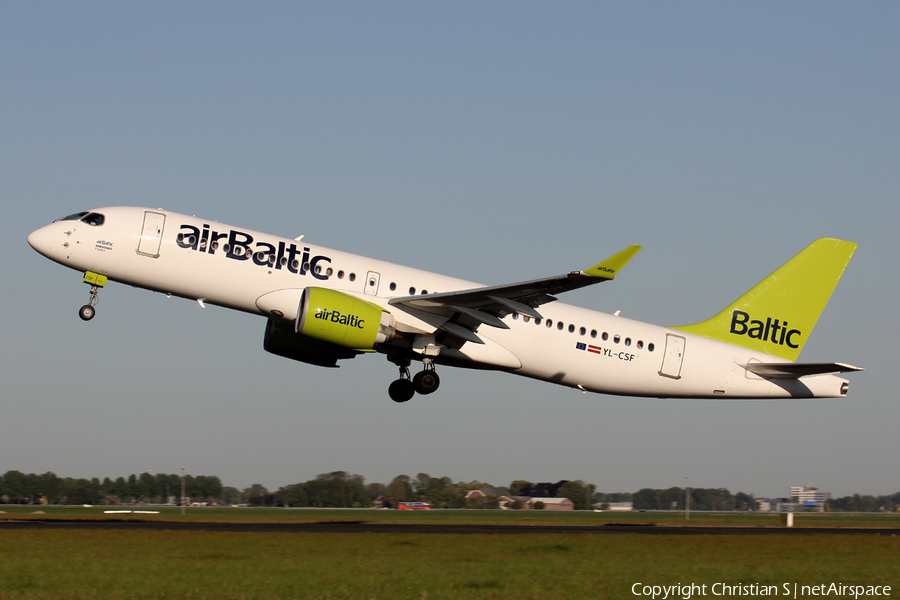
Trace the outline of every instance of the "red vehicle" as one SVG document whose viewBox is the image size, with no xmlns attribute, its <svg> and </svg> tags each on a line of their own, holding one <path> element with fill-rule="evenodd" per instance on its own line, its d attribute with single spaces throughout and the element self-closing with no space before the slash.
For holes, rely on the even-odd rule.
<svg viewBox="0 0 900 600">
<path fill-rule="evenodd" d="M 398 502 L 397 509 L 418 510 L 429 510 L 431 506 L 427 503 L 419 502 L 414 502 L 402 501 Z"/>
</svg>

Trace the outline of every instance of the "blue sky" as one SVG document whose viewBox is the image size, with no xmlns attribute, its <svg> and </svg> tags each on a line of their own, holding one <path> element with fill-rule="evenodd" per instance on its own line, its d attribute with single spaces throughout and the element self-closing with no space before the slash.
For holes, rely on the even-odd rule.
<svg viewBox="0 0 900 600">
<path fill-rule="evenodd" d="M 900 172 L 899 4 L 895 3 L 767 2 L 744 5 L 713 3 L 183 3 L 45 2 L 0 5 L 0 193 L 7 216 L 0 225 L 0 268 L 6 284 L 2 305 L 0 468 L 86 478 L 146 471 L 219 475 L 227 485 L 279 487 L 338 469 L 364 475 L 369 482 L 420 472 L 503 485 L 513 480 L 584 479 L 609 492 L 668 486 L 725 487 L 765 496 L 786 496 L 791 485 L 812 484 L 833 494 L 892 493 L 900 489 L 894 429 L 900 413 L 894 388 Z M 78 275 L 40 257 L 24 241 L 29 232 L 64 214 L 108 204 L 159 207 L 346 250 L 492 285 L 582 269 L 634 242 L 645 248 L 614 283 L 567 294 L 571 303 L 668 326 L 703 320 L 721 309 L 817 237 L 834 235 L 861 245 L 801 356 L 803 361 L 840 361 L 863 366 L 846 400 L 774 402 L 629 399 L 580 393 L 503 374 L 442 369 L 438 394 L 395 406 L 385 392 L 396 371 L 382 356 L 361 357 L 333 371 L 287 361 L 262 351 L 263 319 L 113 284 L 102 292 L 97 319 L 86 325 L 75 316 L 88 291 Z"/>
</svg>

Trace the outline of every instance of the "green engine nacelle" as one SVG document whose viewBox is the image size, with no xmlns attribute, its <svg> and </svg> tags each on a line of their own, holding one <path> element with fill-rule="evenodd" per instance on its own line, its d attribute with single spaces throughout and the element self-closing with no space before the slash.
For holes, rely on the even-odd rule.
<svg viewBox="0 0 900 600">
<path fill-rule="evenodd" d="M 341 292 L 317 287 L 309 287 L 304 290 L 300 302 L 300 311 L 295 330 L 297 334 L 343 347 L 358 350 L 372 350 L 376 344 L 387 342 L 395 335 L 390 314 L 377 305 Z"/>
</svg>

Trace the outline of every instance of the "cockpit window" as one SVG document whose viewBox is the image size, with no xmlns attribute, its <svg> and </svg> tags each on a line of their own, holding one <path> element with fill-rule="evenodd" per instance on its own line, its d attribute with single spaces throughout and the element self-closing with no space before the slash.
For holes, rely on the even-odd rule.
<svg viewBox="0 0 900 600">
<path fill-rule="evenodd" d="M 103 224 L 105 219 L 103 215 L 99 213 L 89 213 L 80 220 L 88 225 L 95 226 L 99 226 Z"/>
<path fill-rule="evenodd" d="M 79 220 L 83 217 L 89 213 L 86 211 L 85 211 L 72 214 L 57 220 L 53 222 L 64 221 L 75 220 Z"/>
</svg>

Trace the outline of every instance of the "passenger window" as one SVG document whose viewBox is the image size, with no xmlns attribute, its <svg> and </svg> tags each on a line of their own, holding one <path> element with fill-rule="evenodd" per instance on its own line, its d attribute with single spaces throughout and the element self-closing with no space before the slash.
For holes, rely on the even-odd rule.
<svg viewBox="0 0 900 600">
<path fill-rule="evenodd" d="M 601 338 L 603 341 L 607 341 L 609 336 L 607 332 L 603 332 Z"/>
<path fill-rule="evenodd" d="M 630 346 L 631 344 L 631 338 L 625 338 L 625 346 Z"/>
<path fill-rule="evenodd" d="M 391 282 L 389 287 L 391 291 L 395 291 L 397 286 L 396 287 L 396 283 L 392 282 Z"/>
<path fill-rule="evenodd" d="M 648 346 L 648 351 L 653 352 L 655 348 L 655 347 L 653 343 L 649 343 Z"/>
<path fill-rule="evenodd" d="M 575 329 L 575 326 L 572 324 L 571 323 L 568 327 L 568 331 L 571 333 L 574 333 Z"/>
<path fill-rule="evenodd" d="M 615 335 L 613 339 L 614 343 L 618 344 L 619 343 L 621 339 L 619 335 Z"/>
<path fill-rule="evenodd" d="M 409 290 L 409 295 L 415 295 L 416 290 L 415 287 L 410 287 Z"/>
<path fill-rule="evenodd" d="M 562 331 L 564 327 L 564 323 L 562 322 L 558 322 L 557 327 L 558 330 Z"/>
<path fill-rule="evenodd" d="M 552 327 L 553 322 L 551 319 L 547 319 L 546 321 L 546 325 L 548 328 Z"/>
<path fill-rule="evenodd" d="M 592 330 L 590 336 L 591 334 L 591 338 L 596 338 L 598 334 L 596 330 Z"/>
<path fill-rule="evenodd" d="M 343 279 L 344 275 L 345 274 L 343 270 L 339 270 L 337 275 L 338 279 Z"/>
<path fill-rule="evenodd" d="M 579 330 L 580 335 L 582 336 L 586 335 L 586 328 L 582 327 Z"/>
<path fill-rule="evenodd" d="M 638 349 L 642 349 L 644 345 L 643 341 L 639 340 L 636 345 Z"/>
<path fill-rule="evenodd" d="M 540 318 L 536 318 L 535 321 L 536 325 L 540 325 L 541 321 L 541 319 Z"/>
<path fill-rule="evenodd" d="M 518 313 L 512 313 L 512 316 L 513 320 L 518 320 L 519 316 Z"/>
<path fill-rule="evenodd" d="M 356 277 L 355 273 L 350 273 L 348 278 L 350 282 L 354 282 L 356 278 Z"/>
</svg>

